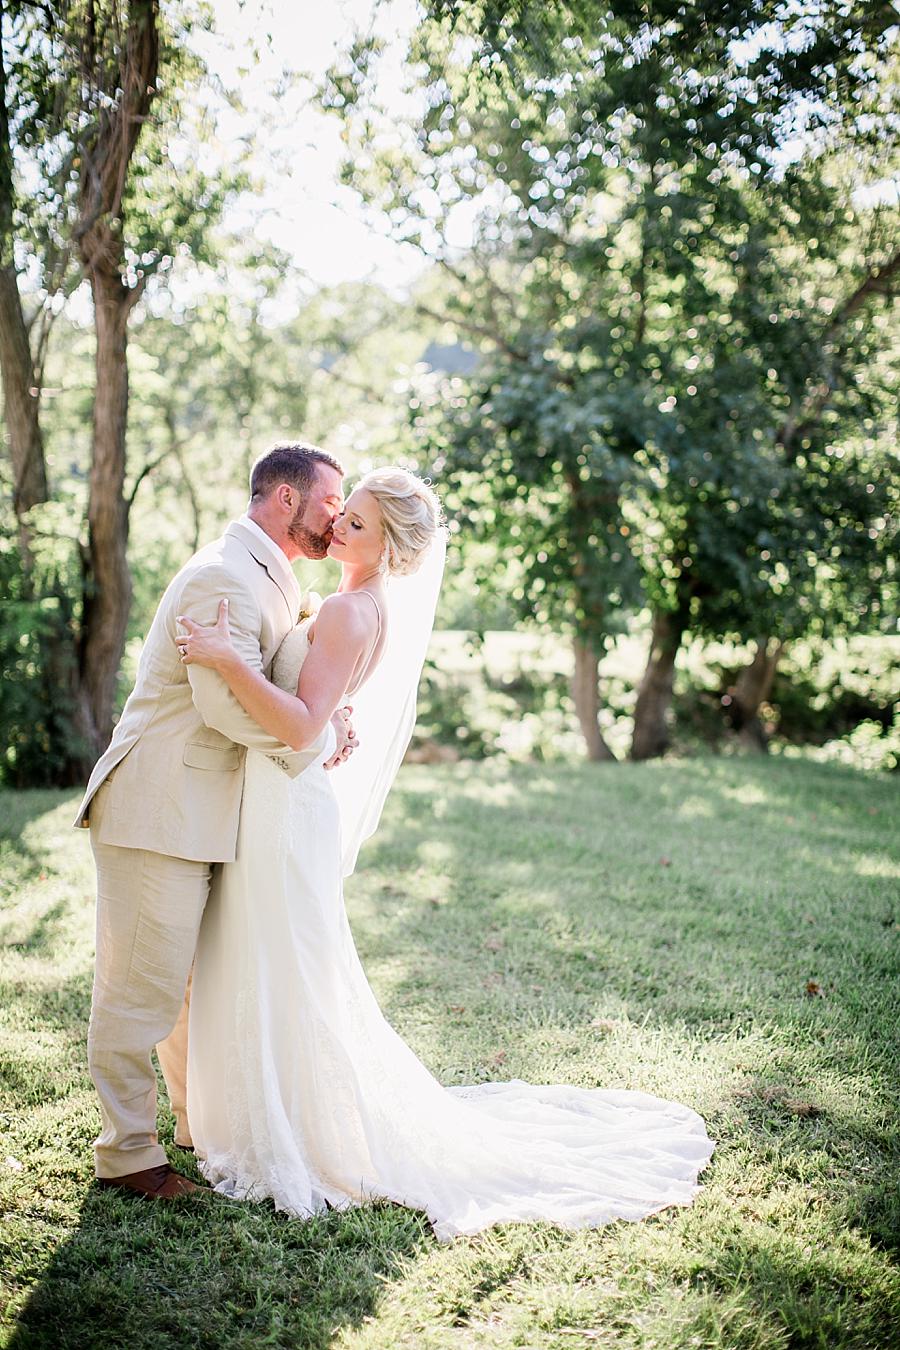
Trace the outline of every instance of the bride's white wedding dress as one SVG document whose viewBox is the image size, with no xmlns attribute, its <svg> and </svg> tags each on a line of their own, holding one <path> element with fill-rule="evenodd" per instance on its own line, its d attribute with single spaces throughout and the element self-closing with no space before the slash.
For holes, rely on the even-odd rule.
<svg viewBox="0 0 900 1350">
<path fill-rule="evenodd" d="M 383 1018 L 358 958 L 343 904 L 339 813 L 329 774 L 315 765 L 293 780 L 263 754 L 249 751 L 236 862 L 225 866 L 204 918 L 196 959 L 190 1014 L 188 1112 L 202 1172 L 217 1190 L 239 1198 L 271 1198 L 278 1208 L 298 1217 L 382 1197 L 425 1212 L 441 1240 L 509 1221 L 546 1220 L 568 1228 L 600 1225 L 617 1218 L 636 1220 L 672 1205 L 689 1204 L 697 1192 L 696 1178 L 713 1151 L 702 1119 L 689 1108 L 638 1092 L 593 1090 L 512 1082 L 446 1089 L 437 1081 Z M 279 686 L 293 692 L 308 644 L 303 624 L 285 639 L 273 675 Z"/>
</svg>

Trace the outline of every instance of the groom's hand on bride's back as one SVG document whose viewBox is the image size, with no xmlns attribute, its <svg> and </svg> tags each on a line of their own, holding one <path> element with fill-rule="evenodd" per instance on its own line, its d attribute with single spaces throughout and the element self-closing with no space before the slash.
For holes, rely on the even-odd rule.
<svg viewBox="0 0 900 1350">
<path fill-rule="evenodd" d="M 352 707 L 348 705 L 336 710 L 331 719 L 332 724 L 335 730 L 337 742 L 335 752 L 330 759 L 324 762 L 325 769 L 331 769 L 345 762 L 359 744 L 352 723 Z"/>
</svg>

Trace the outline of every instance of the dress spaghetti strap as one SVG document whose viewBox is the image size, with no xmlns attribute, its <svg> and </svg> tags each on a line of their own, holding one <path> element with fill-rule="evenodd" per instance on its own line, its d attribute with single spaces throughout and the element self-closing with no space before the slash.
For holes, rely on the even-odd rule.
<svg viewBox="0 0 900 1350">
<path fill-rule="evenodd" d="M 359 689 L 369 674 L 374 656 L 379 647 L 383 626 L 382 611 L 377 601 L 372 593 L 368 591 L 360 591 L 356 593 L 367 595 L 372 602 L 376 609 L 377 619 L 378 624 L 375 637 L 363 669 L 352 690 L 347 692 L 346 697 L 352 697 Z"/>
</svg>

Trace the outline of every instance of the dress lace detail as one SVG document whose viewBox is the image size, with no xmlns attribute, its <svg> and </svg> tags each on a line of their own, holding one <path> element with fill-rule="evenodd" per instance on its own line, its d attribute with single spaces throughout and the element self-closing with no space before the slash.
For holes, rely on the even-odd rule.
<svg viewBox="0 0 900 1350">
<path fill-rule="evenodd" d="M 272 682 L 285 692 L 296 693 L 300 674 L 309 646 L 309 632 L 316 614 L 310 614 L 287 633 L 277 650 L 273 659 L 271 673 Z"/>
<path fill-rule="evenodd" d="M 689 1108 L 641 1093 L 530 1085 L 518 1081 L 445 1089 L 384 1020 L 359 961 L 343 905 L 339 814 L 327 772 L 315 765 L 291 780 L 261 753 L 248 752 L 236 863 L 224 865 L 204 916 L 193 983 L 188 1083 L 190 1125 L 205 1176 L 219 1191 L 238 1198 L 271 1198 L 280 1210 L 299 1217 L 380 1197 L 425 1211 L 442 1241 L 508 1221 L 546 1220 L 568 1228 L 639 1219 L 672 1205 L 689 1204 L 697 1193 L 697 1176 L 713 1152 L 702 1119 Z M 272 672 L 280 688 L 295 689 L 308 644 L 305 623 L 284 640 Z"/>
</svg>

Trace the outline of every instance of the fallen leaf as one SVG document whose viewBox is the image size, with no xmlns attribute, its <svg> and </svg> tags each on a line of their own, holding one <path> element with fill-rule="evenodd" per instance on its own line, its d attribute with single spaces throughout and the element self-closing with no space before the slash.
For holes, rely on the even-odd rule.
<svg viewBox="0 0 900 1350">
<path fill-rule="evenodd" d="M 823 1114 L 822 1108 L 811 1102 L 794 1099 L 785 1099 L 783 1103 L 786 1109 L 796 1116 L 804 1118 L 812 1118 L 817 1117 Z"/>
<path fill-rule="evenodd" d="M 488 1062 L 488 1066 L 492 1068 L 500 1067 L 505 1061 L 507 1057 L 507 1052 L 501 1049 L 496 1052 Z"/>
<path fill-rule="evenodd" d="M 788 1096 L 788 1090 L 783 1084 L 762 1088 L 736 1091 L 735 1096 L 743 1100 L 757 1099 L 766 1105 L 781 1108 L 800 1118 L 814 1118 L 824 1114 L 823 1108 L 808 1100 Z"/>
<path fill-rule="evenodd" d="M 816 980 L 809 980 L 806 985 L 805 992 L 808 997 L 824 997 L 824 991 L 821 985 Z"/>
<path fill-rule="evenodd" d="M 465 1011 L 465 1005 L 449 1005 L 449 1011 L 453 1013 L 460 1014 Z"/>
<path fill-rule="evenodd" d="M 594 1018 L 590 1024 L 591 1027 L 602 1031 L 611 1032 L 619 1025 L 614 1019 L 604 1018 Z"/>
<path fill-rule="evenodd" d="M 497 937 L 490 937 L 485 940 L 483 945 L 485 949 L 495 952 L 500 951 L 503 947 L 503 943 L 501 939 Z"/>
<path fill-rule="evenodd" d="M 659 859 L 659 866 L 671 866 L 671 859 L 667 857 L 663 857 Z"/>
</svg>

